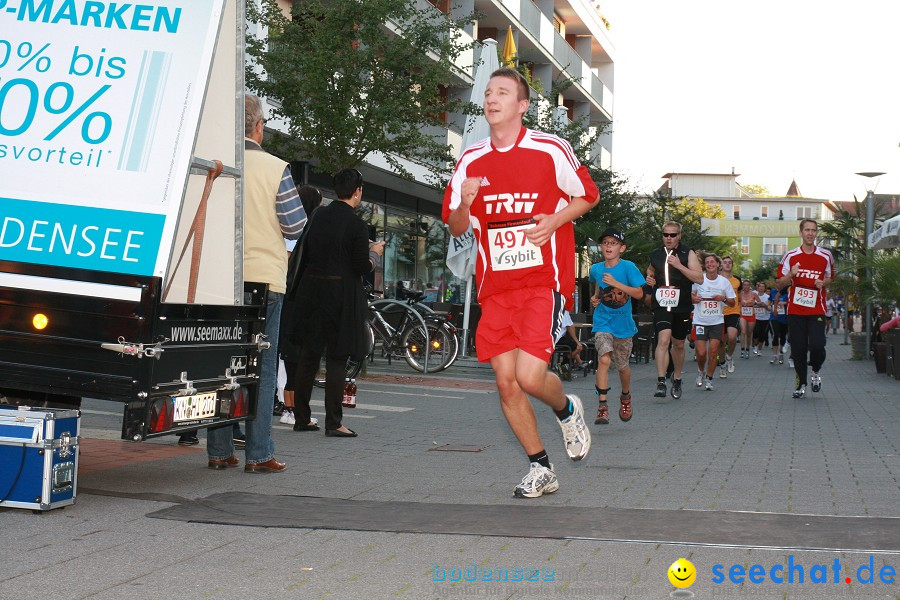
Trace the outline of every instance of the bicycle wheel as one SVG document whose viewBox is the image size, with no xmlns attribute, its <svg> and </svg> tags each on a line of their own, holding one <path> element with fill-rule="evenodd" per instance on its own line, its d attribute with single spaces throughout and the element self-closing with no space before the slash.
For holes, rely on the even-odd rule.
<svg viewBox="0 0 900 600">
<path fill-rule="evenodd" d="M 365 328 L 367 339 L 366 340 L 368 351 L 363 359 L 359 361 L 349 358 L 347 361 L 345 379 L 354 379 L 362 369 L 363 363 L 372 351 L 374 344 L 374 334 L 371 327 L 368 323 Z M 320 388 L 324 388 L 326 375 L 325 364 L 325 359 L 324 355 L 320 361 L 319 367 L 314 380 L 314 386 Z"/>
<path fill-rule="evenodd" d="M 452 338 L 456 338 L 444 323 L 437 321 L 431 321 L 426 323 L 428 335 L 428 353 L 427 372 L 437 372 L 446 368 L 455 360 L 458 349 L 458 343 Z M 404 351 L 404 358 L 411 367 L 417 371 L 421 372 L 425 371 L 425 345 L 426 341 L 421 326 L 411 324 L 402 334 L 401 341 Z"/>
</svg>

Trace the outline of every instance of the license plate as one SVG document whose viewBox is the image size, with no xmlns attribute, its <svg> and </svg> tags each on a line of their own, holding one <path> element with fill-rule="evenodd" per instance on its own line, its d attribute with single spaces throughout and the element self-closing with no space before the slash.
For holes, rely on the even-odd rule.
<svg viewBox="0 0 900 600">
<path fill-rule="evenodd" d="M 215 416 L 216 408 L 216 392 L 211 392 L 189 396 L 174 397 L 174 422 L 177 422 L 207 418 L 211 418 Z"/>
</svg>

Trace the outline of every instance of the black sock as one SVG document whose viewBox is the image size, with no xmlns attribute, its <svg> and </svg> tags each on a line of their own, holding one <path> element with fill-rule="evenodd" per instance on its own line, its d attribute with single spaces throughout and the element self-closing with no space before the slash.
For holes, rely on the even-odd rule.
<svg viewBox="0 0 900 600">
<path fill-rule="evenodd" d="M 541 450 L 540 452 L 532 455 L 528 455 L 529 461 L 535 463 L 539 464 L 546 468 L 550 469 L 551 465 L 547 454 L 545 450 Z"/>
<path fill-rule="evenodd" d="M 660 377 L 658 377 L 658 382 L 661 383 L 665 383 L 666 379 L 665 375 Z"/>
<path fill-rule="evenodd" d="M 673 377 L 673 382 L 681 383 L 682 380 L 679 378 L 677 379 Z"/>
<path fill-rule="evenodd" d="M 566 406 L 562 410 L 554 412 L 559 420 L 562 421 L 572 415 L 574 408 L 571 401 L 567 399 Z"/>
</svg>

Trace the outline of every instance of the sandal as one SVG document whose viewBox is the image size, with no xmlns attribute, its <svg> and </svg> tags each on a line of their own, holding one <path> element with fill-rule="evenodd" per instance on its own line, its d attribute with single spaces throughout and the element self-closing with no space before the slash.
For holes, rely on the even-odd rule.
<svg viewBox="0 0 900 600">
<path fill-rule="evenodd" d="M 608 406 L 606 401 L 601 401 L 599 404 L 598 414 L 595 420 L 595 424 L 609 424 Z"/>
<path fill-rule="evenodd" d="M 623 422 L 627 422 L 632 418 L 633 410 L 631 399 L 631 393 L 620 395 L 620 401 L 621 405 L 619 410 L 619 414 L 620 418 Z"/>
</svg>

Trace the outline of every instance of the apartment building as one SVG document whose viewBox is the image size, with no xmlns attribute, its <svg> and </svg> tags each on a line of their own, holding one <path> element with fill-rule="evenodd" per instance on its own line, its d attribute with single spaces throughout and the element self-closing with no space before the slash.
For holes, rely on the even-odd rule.
<svg viewBox="0 0 900 600">
<path fill-rule="evenodd" d="M 608 126 L 613 118 L 614 66 L 615 51 L 610 39 L 605 18 L 593 3 L 586 0 L 414 0 L 423 8 L 434 11 L 437 17 L 451 10 L 453 16 L 477 13 L 482 15 L 463 32 L 463 40 L 476 42 L 474 50 L 460 57 L 456 83 L 447 93 L 468 100 L 482 41 L 492 37 L 502 49 L 511 28 L 519 62 L 526 64 L 533 80 L 547 90 L 560 77 L 575 81 L 557 101 L 569 120 L 585 118 L 592 126 L 606 129 L 597 142 L 593 153 L 602 167 L 609 167 L 612 153 L 612 137 Z M 402 179 L 394 173 L 384 156 L 372 154 L 360 168 L 365 178 L 362 213 L 378 235 L 387 234 L 391 240 L 385 253 L 384 286 L 389 296 L 399 280 L 409 289 L 429 290 L 429 297 L 456 300 L 464 296 L 464 283 L 453 277 L 443 264 L 449 237 L 440 219 L 442 192 L 428 186 L 429 174 L 427 166 L 404 160 L 404 166 L 415 176 L 415 182 Z M 332 196 L 329 177 L 317 173 L 309 167 L 316 157 L 282 157 L 292 162 L 298 179 L 320 188 L 326 197 Z M 461 114 L 447 114 L 445 129 L 434 132 L 447 140 L 457 156 L 461 150 L 465 116 Z M 278 0 L 285 10 L 290 11 L 291 0 Z"/>
<path fill-rule="evenodd" d="M 707 203 L 721 207 L 725 214 L 723 219 L 702 219 L 702 225 L 711 235 L 735 238 L 734 255 L 735 263 L 745 270 L 760 263 L 780 259 L 787 250 L 800 244 L 799 221 L 805 218 L 814 218 L 818 220 L 832 220 L 832 209 L 828 200 L 803 197 L 796 182 L 792 182 L 783 196 L 757 196 L 749 192 L 736 181 L 740 175 L 733 172 L 729 174 L 701 173 L 668 173 L 662 176 L 667 182 L 659 189 L 671 197 L 686 197 L 703 199 Z"/>
</svg>

